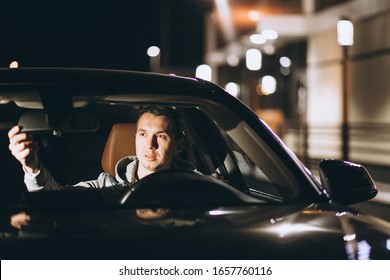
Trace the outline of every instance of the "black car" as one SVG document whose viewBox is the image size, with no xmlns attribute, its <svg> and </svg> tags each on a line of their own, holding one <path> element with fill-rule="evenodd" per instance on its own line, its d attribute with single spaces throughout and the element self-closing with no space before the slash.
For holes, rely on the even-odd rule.
<svg viewBox="0 0 390 280">
<path fill-rule="evenodd" d="M 157 74 L 112 70 L 70 69 L 20 69 L 0 69 L 1 185 L 0 255 L 2 259 L 321 259 L 390 259 L 390 224 L 373 216 L 357 212 L 349 205 L 371 199 L 377 194 L 375 185 L 365 168 L 358 164 L 335 160 L 323 160 L 319 167 L 321 183 L 316 180 L 294 154 L 248 107 L 216 85 L 200 79 Z M 112 174 L 115 164 L 121 156 L 134 155 L 134 130 L 139 111 L 150 104 L 173 107 L 182 117 L 186 135 L 186 148 L 180 159 L 190 162 L 195 168 L 178 168 L 157 172 L 123 188 L 80 189 L 72 186 L 81 181 L 97 178 L 102 171 Z M 60 184 L 69 186 L 60 191 L 28 192 L 23 182 L 23 169 L 8 149 L 7 131 L 17 123 L 39 143 L 39 154 L 42 162 Z"/>
</svg>

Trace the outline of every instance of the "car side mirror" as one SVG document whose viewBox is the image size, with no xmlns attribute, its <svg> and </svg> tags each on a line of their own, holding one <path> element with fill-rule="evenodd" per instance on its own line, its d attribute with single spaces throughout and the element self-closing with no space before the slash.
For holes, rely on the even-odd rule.
<svg viewBox="0 0 390 280">
<path fill-rule="evenodd" d="M 374 182 L 365 167 L 361 165 L 346 161 L 334 160 L 324 160 L 320 162 L 319 168 L 321 183 L 330 193 L 332 200 L 346 204 L 351 204 L 365 201 L 375 197 L 378 192 Z"/>
</svg>

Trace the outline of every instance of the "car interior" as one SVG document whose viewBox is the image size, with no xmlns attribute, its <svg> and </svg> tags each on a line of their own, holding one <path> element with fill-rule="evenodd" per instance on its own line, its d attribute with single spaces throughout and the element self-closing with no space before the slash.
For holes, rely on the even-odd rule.
<svg viewBox="0 0 390 280">
<path fill-rule="evenodd" d="M 33 134 L 34 139 L 39 142 L 39 153 L 40 159 L 60 184 L 72 185 L 82 181 L 94 179 L 103 171 L 113 175 L 116 162 L 121 158 L 130 155 L 135 155 L 135 138 L 136 122 L 139 112 L 142 107 L 153 103 L 107 101 L 101 100 L 94 102 L 84 102 L 86 98 L 80 97 L 77 102 L 81 105 L 68 112 L 62 109 L 57 105 L 50 112 L 44 111 L 31 100 L 19 100 L 1 105 L 0 116 L 1 127 L 0 131 L 1 155 L 7 164 L 2 170 L 0 180 L 6 183 L 1 192 L 3 201 L 17 200 L 21 192 L 26 191 L 23 181 L 23 172 L 19 163 L 13 158 L 8 149 L 8 141 L 7 132 L 15 124 L 21 125 L 25 131 Z M 282 187 L 277 182 L 291 181 L 291 175 L 286 175 L 284 180 L 280 175 L 280 170 L 275 169 L 269 163 L 273 157 L 265 148 L 261 169 L 254 163 L 252 155 L 245 151 L 231 138 L 236 136 L 231 133 L 232 120 L 214 120 L 200 108 L 195 105 L 171 104 L 176 108 L 183 118 L 183 126 L 186 136 L 186 149 L 180 158 L 192 163 L 200 173 L 221 179 L 238 190 L 249 193 L 253 196 L 273 202 L 280 202 L 288 200 L 298 195 L 292 186 Z M 47 122 L 58 125 L 65 121 L 68 113 L 72 115 L 70 126 L 62 130 L 47 129 Z M 246 132 L 247 128 L 243 127 L 241 132 L 235 133 L 239 135 Z M 219 126 L 218 121 L 227 123 Z M 252 146 L 258 144 L 254 142 Z"/>
</svg>

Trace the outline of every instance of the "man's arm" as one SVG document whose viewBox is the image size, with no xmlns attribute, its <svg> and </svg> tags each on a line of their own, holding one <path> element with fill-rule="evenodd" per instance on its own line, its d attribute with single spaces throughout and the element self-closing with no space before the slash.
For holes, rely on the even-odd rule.
<svg viewBox="0 0 390 280">
<path fill-rule="evenodd" d="M 25 174 L 24 181 L 29 191 L 50 190 L 59 190 L 60 186 L 51 175 L 49 171 L 41 165 L 37 152 L 39 146 L 37 142 L 33 139 L 32 135 L 22 132 L 20 126 L 15 126 L 8 132 L 9 142 L 9 148 L 12 154 L 21 164 Z"/>
<path fill-rule="evenodd" d="M 30 192 L 45 190 L 61 190 L 62 188 L 60 184 L 58 184 L 49 171 L 48 171 L 42 164 L 36 173 L 27 172 L 24 168 L 25 173 L 24 178 L 24 182 L 27 188 Z"/>
<path fill-rule="evenodd" d="M 101 173 L 97 180 L 84 181 L 80 182 L 73 186 L 62 186 L 55 180 L 51 174 L 41 163 L 37 154 L 38 148 L 38 143 L 34 141 L 32 136 L 21 131 L 21 127 L 15 126 L 9 131 L 8 135 L 10 143 L 9 148 L 12 154 L 21 164 L 25 174 L 24 177 L 24 181 L 27 188 L 30 192 L 45 190 L 62 190 L 70 187 L 89 188 L 99 188 L 108 187 L 118 184 L 108 173 Z"/>
<path fill-rule="evenodd" d="M 9 148 L 12 154 L 21 164 L 26 173 L 38 173 L 40 166 L 40 162 L 37 154 L 38 148 L 38 143 L 33 139 L 32 135 L 20 131 L 23 129 L 19 126 L 14 126 L 8 133 L 9 140 L 10 144 L 9 143 Z"/>
<path fill-rule="evenodd" d="M 54 179 L 49 171 L 42 165 L 39 172 L 34 174 L 29 173 L 25 173 L 24 181 L 26 185 L 28 190 L 31 192 L 43 190 L 61 190 L 73 188 L 98 188 L 111 187 L 119 184 L 112 176 L 107 173 L 101 173 L 97 179 L 97 180 L 82 181 L 74 185 L 61 185 Z"/>
</svg>

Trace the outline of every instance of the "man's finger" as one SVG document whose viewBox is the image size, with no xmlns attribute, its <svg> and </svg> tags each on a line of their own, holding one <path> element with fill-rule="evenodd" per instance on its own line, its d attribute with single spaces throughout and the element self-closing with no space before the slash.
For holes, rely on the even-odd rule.
<svg viewBox="0 0 390 280">
<path fill-rule="evenodd" d="M 32 149 L 26 148 L 28 149 L 25 149 L 18 151 L 14 153 L 13 154 L 16 159 L 20 161 L 25 161 L 28 156 L 32 154 Z"/>
<path fill-rule="evenodd" d="M 21 131 L 21 127 L 19 126 L 14 126 L 14 127 L 10 129 L 8 133 L 8 137 L 11 139 L 12 138 L 18 133 Z"/>
</svg>

